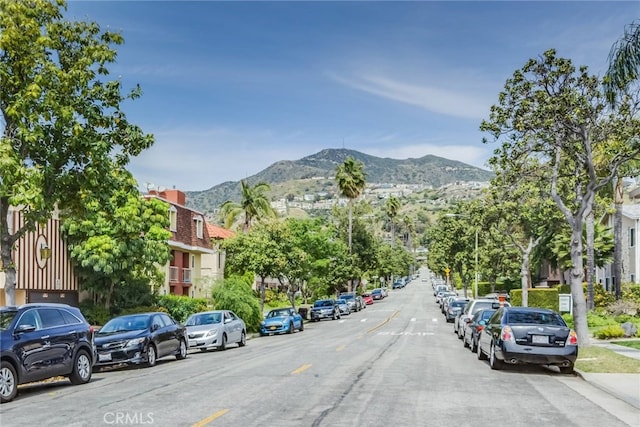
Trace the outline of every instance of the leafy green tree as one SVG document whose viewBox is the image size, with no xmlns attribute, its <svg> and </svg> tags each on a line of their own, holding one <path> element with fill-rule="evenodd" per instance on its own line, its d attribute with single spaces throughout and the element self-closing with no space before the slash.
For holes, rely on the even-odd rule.
<svg viewBox="0 0 640 427">
<path fill-rule="evenodd" d="M 6 304 L 15 304 L 16 273 L 12 250 L 16 242 L 39 223 L 45 223 L 57 205 L 61 210 L 78 206 L 76 195 L 87 189 L 111 191 L 102 181 L 102 177 L 108 175 L 114 161 L 120 167 L 126 165 L 129 159 L 152 145 L 154 139 L 128 120 L 121 107 L 124 102 L 140 97 L 140 87 L 123 96 L 120 80 L 107 80 L 109 64 L 115 61 L 117 52 L 114 47 L 123 43 L 124 39 L 120 34 L 108 31 L 102 32 L 97 24 L 92 22 L 72 22 L 62 19 L 66 4 L 63 0 L 0 0 L 0 109 L 3 128 L 0 144 L 0 256 L 5 274 Z M 10 229 L 7 219 L 10 206 L 20 207 L 24 221 L 18 229 Z"/>
<path fill-rule="evenodd" d="M 348 231 L 348 246 L 351 254 L 352 248 L 353 208 L 353 202 L 361 195 L 364 190 L 366 182 L 366 176 L 363 163 L 354 159 L 350 155 L 343 163 L 337 166 L 336 171 L 336 179 L 340 194 L 348 199 L 349 214 Z"/>
<path fill-rule="evenodd" d="M 270 189 L 269 183 L 261 182 L 252 187 L 246 180 L 241 180 L 241 202 L 227 201 L 221 206 L 220 214 L 224 221 L 225 227 L 229 228 L 241 218 L 242 229 L 243 233 L 249 231 L 254 222 L 258 222 L 265 219 L 271 219 L 277 217 L 276 211 L 271 207 L 267 194 Z"/>
<path fill-rule="evenodd" d="M 110 177 L 105 177 L 104 181 L 113 181 L 109 184 L 119 189 L 107 194 L 95 193 L 81 193 L 77 196 L 84 209 L 71 215 L 63 216 L 62 231 L 67 241 L 71 257 L 75 264 L 76 272 L 82 280 L 82 287 L 96 295 L 96 301 L 109 308 L 116 293 L 121 288 L 136 284 L 146 284 L 149 288 L 164 283 L 164 276 L 158 267 L 166 264 L 170 258 L 170 251 L 167 243 L 171 236 L 169 231 L 168 204 L 156 198 L 144 199 L 135 187 L 136 183 L 130 173 L 124 170 L 114 169 Z"/>
<path fill-rule="evenodd" d="M 214 304 L 214 309 L 224 309 L 232 311 L 245 321 L 248 331 L 255 332 L 259 330 L 259 325 L 263 318 L 263 311 L 253 293 L 251 283 L 247 283 L 244 279 L 238 276 L 233 276 L 217 282 L 212 289 L 212 297 Z"/>
<path fill-rule="evenodd" d="M 385 204 L 385 212 L 389 219 L 391 228 L 391 244 L 395 246 L 395 220 L 399 213 L 401 205 L 400 200 L 394 196 L 390 196 L 387 200 Z"/>
<path fill-rule="evenodd" d="M 489 132 L 503 144 L 494 151 L 494 156 L 504 169 L 513 168 L 523 175 L 539 176 L 542 188 L 549 188 L 549 195 L 557 205 L 572 230 L 571 249 L 572 266 L 570 283 L 574 304 L 574 321 L 579 341 L 582 345 L 589 345 L 589 335 L 586 316 L 586 305 L 582 288 L 583 275 L 582 236 L 584 219 L 592 211 L 596 193 L 610 183 L 621 165 L 640 153 L 640 139 L 629 136 L 639 134 L 638 121 L 628 102 L 616 110 L 608 110 L 598 77 L 589 75 L 586 67 L 575 68 L 570 60 L 557 57 L 555 50 L 549 50 L 540 58 L 530 60 L 507 81 L 504 89 L 499 95 L 499 104 L 491 107 L 490 120 L 482 122 L 481 130 Z M 611 139 L 630 141 L 612 156 L 604 169 L 596 170 L 594 152 L 605 153 Z M 536 157 L 544 167 L 531 170 L 523 159 Z"/>
<path fill-rule="evenodd" d="M 635 21 L 626 27 L 625 26 L 624 34 L 612 47 L 609 54 L 609 66 L 604 79 L 604 87 L 607 98 L 611 104 L 615 104 L 617 99 L 620 94 L 625 92 L 629 85 L 634 81 L 638 81 L 640 74 L 640 21 Z"/>
</svg>

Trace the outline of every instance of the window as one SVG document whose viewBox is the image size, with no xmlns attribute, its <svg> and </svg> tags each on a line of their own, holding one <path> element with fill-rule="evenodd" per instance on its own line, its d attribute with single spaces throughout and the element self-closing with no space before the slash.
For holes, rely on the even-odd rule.
<svg viewBox="0 0 640 427">
<path fill-rule="evenodd" d="M 82 321 L 76 317 L 76 316 L 69 312 L 65 310 L 59 310 L 62 315 L 64 319 L 66 324 L 75 324 L 82 323 Z"/>
<path fill-rule="evenodd" d="M 629 231 L 629 245 L 630 247 L 634 247 L 635 245 L 635 228 L 630 228 Z"/>
<path fill-rule="evenodd" d="M 36 310 L 32 309 L 33 310 L 26 311 L 21 317 L 16 326 L 23 326 L 27 325 L 32 326 L 39 330 L 40 326 L 40 323 L 38 314 Z"/>
<path fill-rule="evenodd" d="M 203 239 L 203 226 L 204 222 L 202 216 L 197 216 L 193 218 L 196 223 L 196 237 L 201 239 L 202 237 Z"/>
<path fill-rule="evenodd" d="M 169 218 L 170 222 L 169 227 L 170 231 L 177 231 L 177 210 L 172 204 L 169 209 Z"/>
<path fill-rule="evenodd" d="M 38 309 L 42 322 L 43 328 L 50 328 L 62 326 L 67 325 L 62 315 L 59 310 L 55 309 Z"/>
</svg>

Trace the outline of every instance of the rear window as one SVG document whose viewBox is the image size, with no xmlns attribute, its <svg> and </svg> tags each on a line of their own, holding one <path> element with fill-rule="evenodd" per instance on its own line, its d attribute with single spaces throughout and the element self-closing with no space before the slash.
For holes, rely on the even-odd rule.
<svg viewBox="0 0 640 427">
<path fill-rule="evenodd" d="M 452 307 L 463 307 L 468 303 L 465 301 L 453 301 L 448 304 Z"/>
<path fill-rule="evenodd" d="M 539 324 L 543 325 L 566 326 L 566 324 L 562 318 L 558 314 L 554 313 L 527 311 L 508 311 L 507 322 L 509 324 Z"/>
</svg>

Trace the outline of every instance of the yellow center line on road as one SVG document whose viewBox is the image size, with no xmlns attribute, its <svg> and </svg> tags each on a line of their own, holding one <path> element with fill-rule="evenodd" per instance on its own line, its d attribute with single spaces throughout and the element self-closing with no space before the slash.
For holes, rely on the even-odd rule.
<svg viewBox="0 0 640 427">
<path fill-rule="evenodd" d="M 298 374 L 308 369 L 313 365 L 311 364 L 305 364 L 291 372 L 291 374 Z"/>
<path fill-rule="evenodd" d="M 337 347 L 336 350 L 338 352 L 344 350 L 346 347 L 346 345 L 341 345 Z"/>
<path fill-rule="evenodd" d="M 225 414 L 230 410 L 228 409 L 223 409 L 213 414 L 206 418 L 205 418 L 194 424 L 190 427 L 202 427 L 208 424 L 221 416 Z"/>
<path fill-rule="evenodd" d="M 400 311 L 395 311 L 394 313 L 379 324 L 372 328 L 367 331 L 367 333 L 371 333 L 375 331 L 383 326 L 400 313 L 398 312 Z"/>
</svg>

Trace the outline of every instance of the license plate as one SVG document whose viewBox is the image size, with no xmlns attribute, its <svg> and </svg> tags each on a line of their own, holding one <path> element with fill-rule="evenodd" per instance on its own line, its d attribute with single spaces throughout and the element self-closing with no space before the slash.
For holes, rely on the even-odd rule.
<svg viewBox="0 0 640 427">
<path fill-rule="evenodd" d="M 98 354 L 98 360 L 102 362 L 103 361 L 111 361 L 112 359 L 112 358 L 111 354 Z"/>
<path fill-rule="evenodd" d="M 532 335 L 532 343 L 535 344 L 548 344 L 549 342 L 549 337 L 545 335 Z"/>
</svg>

